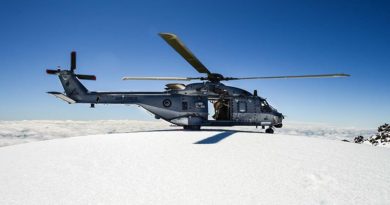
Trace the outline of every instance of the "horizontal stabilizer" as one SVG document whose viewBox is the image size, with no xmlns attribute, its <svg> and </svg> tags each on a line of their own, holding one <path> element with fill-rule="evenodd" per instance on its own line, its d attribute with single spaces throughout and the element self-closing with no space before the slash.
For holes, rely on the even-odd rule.
<svg viewBox="0 0 390 205">
<path fill-rule="evenodd" d="M 72 99 L 60 92 L 47 92 L 47 93 L 52 95 L 60 99 L 61 99 L 70 104 L 76 103 L 76 101 Z"/>
</svg>

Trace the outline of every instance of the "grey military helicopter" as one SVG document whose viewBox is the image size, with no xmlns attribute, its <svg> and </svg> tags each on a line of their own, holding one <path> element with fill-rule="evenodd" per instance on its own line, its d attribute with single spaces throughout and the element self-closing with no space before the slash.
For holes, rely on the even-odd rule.
<svg viewBox="0 0 390 205">
<path fill-rule="evenodd" d="M 162 119 L 174 124 L 182 127 L 187 130 L 198 130 L 203 126 L 260 126 L 267 133 L 274 133 L 273 128 L 281 128 L 284 116 L 269 104 L 265 99 L 258 95 L 256 90 L 252 93 L 242 89 L 235 87 L 224 85 L 222 81 L 261 79 L 312 78 L 341 77 L 348 77 L 348 74 L 331 74 L 309 75 L 257 77 L 226 77 L 218 73 L 213 73 L 200 62 L 195 56 L 182 42 L 176 35 L 169 33 L 160 33 L 159 35 L 178 53 L 193 67 L 200 73 L 206 75 L 201 77 L 123 77 L 123 80 L 153 80 L 176 81 L 189 81 L 196 80 L 201 82 L 188 84 L 176 83 L 166 84 L 165 91 L 159 92 L 100 92 L 90 91 L 78 80 L 97 80 L 94 75 L 75 74 L 76 66 L 76 51 L 71 52 L 71 64 L 69 70 L 63 70 L 59 69 L 53 70 L 46 70 L 47 74 L 53 74 L 58 75 L 64 89 L 66 93 L 56 92 L 47 92 L 71 104 L 76 103 L 86 103 L 90 104 L 92 108 L 97 104 L 137 104 L 155 115 L 155 119 Z M 208 102 L 213 103 L 215 111 L 212 121 L 208 119 L 209 111 L 208 106 Z"/>
</svg>

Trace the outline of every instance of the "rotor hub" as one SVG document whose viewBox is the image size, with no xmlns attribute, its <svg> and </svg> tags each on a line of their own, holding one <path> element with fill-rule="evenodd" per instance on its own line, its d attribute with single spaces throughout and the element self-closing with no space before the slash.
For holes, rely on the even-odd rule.
<svg viewBox="0 0 390 205">
<path fill-rule="evenodd" d="M 207 80 L 209 80 L 211 82 L 216 83 L 221 81 L 225 79 L 223 75 L 221 74 L 216 73 L 212 73 L 208 75 Z"/>
</svg>

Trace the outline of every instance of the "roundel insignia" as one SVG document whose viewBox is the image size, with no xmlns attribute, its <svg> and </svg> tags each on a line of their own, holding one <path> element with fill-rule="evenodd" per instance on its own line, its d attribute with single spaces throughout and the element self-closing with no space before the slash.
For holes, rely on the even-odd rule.
<svg viewBox="0 0 390 205">
<path fill-rule="evenodd" d="M 172 104 L 171 100 L 167 99 L 164 99 L 166 100 L 162 100 L 164 101 L 162 102 L 164 107 L 170 107 Z"/>
</svg>

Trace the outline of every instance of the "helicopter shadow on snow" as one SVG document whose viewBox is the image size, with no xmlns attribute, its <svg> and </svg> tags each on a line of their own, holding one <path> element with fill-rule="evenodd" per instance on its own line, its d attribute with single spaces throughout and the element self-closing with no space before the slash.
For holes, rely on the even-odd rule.
<svg viewBox="0 0 390 205">
<path fill-rule="evenodd" d="M 173 129 L 157 129 L 155 130 L 140 131 L 126 132 L 127 133 L 134 133 L 153 132 L 158 132 L 162 131 L 167 132 L 173 131 L 172 132 L 178 131 L 193 132 L 201 132 L 216 131 L 221 132 L 211 136 L 193 143 L 194 144 L 216 144 L 221 141 L 228 137 L 229 137 L 236 133 L 249 133 L 266 134 L 263 132 L 244 130 L 239 130 L 219 129 L 211 129 L 193 130 Z"/>
</svg>

